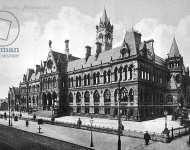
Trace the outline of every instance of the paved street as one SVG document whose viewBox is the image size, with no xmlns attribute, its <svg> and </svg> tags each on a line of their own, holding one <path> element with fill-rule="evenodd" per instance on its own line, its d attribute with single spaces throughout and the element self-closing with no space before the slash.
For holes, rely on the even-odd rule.
<svg viewBox="0 0 190 150">
<path fill-rule="evenodd" d="M 70 142 L 71 142 L 85 146 L 89 146 L 90 144 L 90 133 L 89 131 L 71 128 L 46 124 L 45 124 L 43 125 L 42 126 L 42 134 L 47 136 Z M 93 132 L 94 145 L 96 149 L 101 150 L 107 150 L 108 148 L 111 150 L 116 150 L 117 148 L 117 136 L 115 135 L 101 133 L 97 132 Z M 144 144 L 144 141 L 141 139 L 125 137 L 123 137 L 121 138 L 122 142 L 122 150 L 125 150 L 129 148 L 134 149 L 134 147 L 138 147 L 142 145 L 143 148 Z M 27 131 L 31 132 L 36 133 L 38 132 L 37 127 L 38 129 L 38 126 L 36 122 L 31 122 L 30 120 L 30 124 L 28 128 L 25 125 L 25 121 L 21 120 L 17 121 L 19 122 L 13 122 L 13 127 Z M 8 120 L 0 119 L 0 123 L 6 125 L 8 125 Z"/>
<path fill-rule="evenodd" d="M 90 144 L 90 132 L 85 130 L 70 128 L 65 127 L 46 124 L 42 124 L 42 132 L 44 132 L 40 134 L 50 137 L 66 141 L 71 142 L 85 146 L 89 146 Z M 123 137 L 121 138 L 122 144 L 122 150 L 155 150 L 183 150 L 187 150 L 190 148 L 186 145 L 188 137 L 186 136 L 177 139 L 168 144 L 164 143 L 156 142 L 152 142 L 151 140 L 151 144 L 147 146 L 144 145 L 144 141 L 141 139 L 127 137 Z M 117 148 L 117 136 L 115 135 L 108 134 L 96 132 L 93 132 L 93 136 L 95 149 L 100 150 L 107 150 L 109 147 L 109 150 L 116 150 Z M 36 133 L 38 132 L 37 127 L 38 129 L 38 126 L 36 122 L 30 122 L 29 128 L 25 126 L 25 121 L 21 120 L 17 121 L 19 122 L 13 122 L 13 127 L 23 130 L 31 132 Z M 6 125 L 8 125 L 8 120 L 0 119 L 0 123 Z"/>
</svg>

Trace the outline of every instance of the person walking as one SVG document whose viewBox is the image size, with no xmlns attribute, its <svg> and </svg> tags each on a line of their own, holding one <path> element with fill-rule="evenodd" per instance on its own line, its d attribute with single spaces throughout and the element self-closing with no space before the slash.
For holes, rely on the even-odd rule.
<svg viewBox="0 0 190 150">
<path fill-rule="evenodd" d="M 78 127 L 80 128 L 82 123 L 82 120 L 81 122 L 80 117 L 77 122 Z"/>
<path fill-rule="evenodd" d="M 146 133 L 144 135 L 145 145 L 148 145 L 149 143 L 149 141 L 151 138 L 147 130 Z"/>
</svg>

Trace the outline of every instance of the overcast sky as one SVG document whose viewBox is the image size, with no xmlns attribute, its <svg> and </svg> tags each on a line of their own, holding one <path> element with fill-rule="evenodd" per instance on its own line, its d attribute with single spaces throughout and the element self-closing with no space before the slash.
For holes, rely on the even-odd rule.
<svg viewBox="0 0 190 150">
<path fill-rule="evenodd" d="M 0 98 L 7 96 L 8 86 L 18 86 L 22 78 L 23 73 L 25 73 L 28 67 L 33 68 L 36 64 L 40 64 L 40 60 L 46 60 L 49 49 L 48 46 L 48 42 L 50 39 L 53 41 L 52 46 L 55 51 L 64 52 L 64 43 L 65 39 L 70 39 L 70 52 L 74 55 L 80 57 L 84 57 L 85 53 L 84 47 L 88 44 L 94 47 L 95 39 L 95 26 L 99 23 L 99 19 L 105 6 L 109 18 L 114 26 L 114 41 L 113 45 L 116 46 L 122 41 L 126 30 L 132 27 L 141 32 L 143 40 L 153 38 L 155 41 L 154 45 L 156 54 L 162 57 L 166 57 L 171 45 L 172 39 L 175 35 L 179 48 L 180 52 L 183 56 L 186 65 L 190 64 L 190 54 L 190 0 L 52 0 L 38 0 L 34 1 L 28 0 L 0 0 L 0 10 L 7 10 L 13 12 L 17 17 L 20 23 L 21 31 L 18 40 L 10 47 L 17 47 L 21 50 L 18 58 L 0 58 Z"/>
</svg>

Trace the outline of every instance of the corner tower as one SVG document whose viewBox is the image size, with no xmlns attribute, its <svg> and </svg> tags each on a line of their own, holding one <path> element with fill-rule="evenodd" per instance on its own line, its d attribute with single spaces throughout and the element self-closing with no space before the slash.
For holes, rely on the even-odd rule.
<svg viewBox="0 0 190 150">
<path fill-rule="evenodd" d="M 99 25 L 96 26 L 96 42 L 98 42 L 102 44 L 102 51 L 106 51 L 107 50 L 112 49 L 113 33 L 113 25 L 111 25 L 110 21 L 107 15 L 105 8 L 104 9 L 103 14 L 101 18 L 100 19 Z"/>
</svg>

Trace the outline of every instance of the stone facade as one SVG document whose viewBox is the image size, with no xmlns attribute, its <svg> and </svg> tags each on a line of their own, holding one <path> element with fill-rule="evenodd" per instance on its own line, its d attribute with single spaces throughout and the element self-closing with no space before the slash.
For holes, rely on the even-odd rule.
<svg viewBox="0 0 190 150">
<path fill-rule="evenodd" d="M 99 116 L 104 116 L 115 117 L 117 114 L 119 95 L 120 97 L 120 105 L 122 117 L 126 119 L 137 120 L 142 120 L 163 115 L 163 113 L 166 109 L 169 113 L 173 113 L 175 107 L 187 107 L 190 103 L 190 95 L 189 68 L 184 67 L 183 58 L 179 52 L 175 38 L 174 39 L 167 59 L 161 58 L 154 53 L 154 40 L 142 41 L 141 38 L 141 34 L 133 29 L 126 32 L 122 44 L 118 47 L 112 49 L 113 33 L 113 28 L 107 15 L 106 10 L 105 9 L 102 16 L 100 19 L 100 23 L 96 27 L 96 53 L 91 56 L 91 47 L 86 45 L 86 54 L 84 58 L 79 58 L 72 56 L 69 52 L 69 41 L 65 40 L 65 54 L 59 53 L 52 50 L 51 45 L 51 40 L 49 43 L 50 50 L 46 61 L 36 66 L 35 70 L 31 69 L 24 75 L 23 80 L 20 84 L 21 98 L 24 105 L 28 108 L 44 109 L 48 110 L 52 109 L 61 114 L 67 113 L 84 115 L 93 114 Z"/>
</svg>

